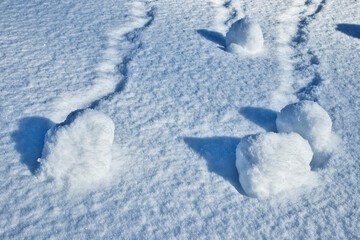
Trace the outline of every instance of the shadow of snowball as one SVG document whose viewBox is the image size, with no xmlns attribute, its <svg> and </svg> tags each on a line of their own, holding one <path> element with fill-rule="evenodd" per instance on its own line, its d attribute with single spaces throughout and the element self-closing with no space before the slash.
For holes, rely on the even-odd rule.
<svg viewBox="0 0 360 240">
<path fill-rule="evenodd" d="M 46 118 L 40 117 L 34 116 L 36 117 L 27 117 L 20 120 L 18 124 L 18 130 L 12 133 L 11 137 L 15 143 L 15 147 L 16 151 L 20 153 L 21 157 L 20 158 L 21 163 L 25 164 L 33 175 L 39 167 L 40 163 L 36 160 L 41 157 L 41 155 L 44 143 L 44 139 L 47 131 L 55 124 L 50 120 Z"/>
<path fill-rule="evenodd" d="M 239 113 L 247 119 L 251 121 L 259 126 L 269 132 L 275 132 L 277 131 L 276 124 L 277 112 L 274 111 L 269 109 L 257 107 L 251 107 L 247 106 L 249 107 L 244 107 L 239 110 Z"/>
<path fill-rule="evenodd" d="M 242 187 L 239 182 L 239 176 L 237 170 L 235 166 L 236 157 L 235 153 L 237 145 L 239 144 L 240 140 L 239 138 L 220 136 L 222 137 L 195 138 L 197 137 L 185 137 L 184 141 L 190 148 L 207 161 L 207 166 L 209 171 L 215 173 L 220 176 L 231 184 L 241 195 L 246 195 Z"/>
<path fill-rule="evenodd" d="M 349 36 L 360 39 L 360 25 L 352 24 L 337 24 L 336 30 L 341 32 Z"/>
<path fill-rule="evenodd" d="M 214 43 L 219 45 L 220 47 L 220 49 L 225 50 L 226 45 L 225 40 L 225 36 L 222 34 L 218 32 L 206 30 L 207 29 L 200 29 L 195 31 L 204 38 Z"/>
</svg>

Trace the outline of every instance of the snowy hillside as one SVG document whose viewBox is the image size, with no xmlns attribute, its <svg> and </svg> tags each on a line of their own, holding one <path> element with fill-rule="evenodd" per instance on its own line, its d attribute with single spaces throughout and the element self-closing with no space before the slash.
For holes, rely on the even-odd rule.
<svg viewBox="0 0 360 240">
<path fill-rule="evenodd" d="M 360 127 L 358 120 L 360 113 L 360 2 L 356 0 L 197 0 L 133 0 L 75 1 L 5 0 L 0 2 L 0 153 L 2 163 L 0 167 L 0 239 L 360 239 Z"/>
</svg>

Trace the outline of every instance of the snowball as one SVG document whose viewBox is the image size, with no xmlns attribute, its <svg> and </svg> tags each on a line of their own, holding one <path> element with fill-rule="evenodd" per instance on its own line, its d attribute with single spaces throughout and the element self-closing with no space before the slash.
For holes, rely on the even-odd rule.
<svg viewBox="0 0 360 240">
<path fill-rule="evenodd" d="M 297 133 L 277 133 L 267 132 L 248 136 L 243 138 L 237 147 L 236 152 L 236 166 L 239 173 L 239 180 L 244 190 L 249 196 L 262 198 L 277 194 L 285 191 L 302 187 L 311 187 L 317 182 L 316 173 L 312 172 L 309 165 L 313 154 L 309 143 Z"/>
<path fill-rule="evenodd" d="M 229 30 L 226 35 L 226 48 L 230 51 L 238 51 L 244 50 L 251 53 L 257 53 L 261 51 L 263 47 L 264 41 L 262 31 L 258 23 L 254 21 L 247 17 L 246 17 L 239 20 L 232 24 Z"/>
<path fill-rule="evenodd" d="M 318 104 L 315 102 L 306 100 L 291 104 L 290 104 L 283 108 L 278 115 L 276 121 L 277 128 L 279 132 L 295 132 L 300 134 L 304 138 L 308 140 L 311 146 L 315 156 L 324 155 L 329 155 L 332 151 L 333 148 L 331 143 L 332 135 L 332 122 L 327 112 Z M 319 158 L 317 161 L 321 161 Z"/>
<path fill-rule="evenodd" d="M 89 109 L 82 111 L 78 111 L 69 115 L 66 121 L 49 130 L 46 135 L 42 154 L 42 158 L 38 160 L 41 164 L 40 172 L 43 176 L 54 179 L 58 183 L 69 185 L 75 187 L 85 188 L 96 182 L 108 174 L 111 161 L 111 149 L 114 137 L 114 124 L 110 118 L 99 112 L 94 110 Z"/>
</svg>

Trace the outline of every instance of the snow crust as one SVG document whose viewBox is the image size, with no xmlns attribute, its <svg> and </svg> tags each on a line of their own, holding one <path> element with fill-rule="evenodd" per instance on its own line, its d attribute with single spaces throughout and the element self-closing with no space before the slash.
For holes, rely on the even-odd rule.
<svg viewBox="0 0 360 240">
<path fill-rule="evenodd" d="M 231 52 L 240 52 L 245 51 L 249 53 L 257 53 L 261 51 L 263 47 L 264 43 L 263 34 L 259 24 L 255 21 L 248 17 L 245 17 L 233 23 L 230 28 L 226 35 L 226 48 Z"/>
<path fill-rule="evenodd" d="M 327 112 L 317 103 L 312 101 L 306 100 L 287 105 L 279 112 L 276 120 L 277 130 L 280 132 L 296 132 L 309 141 L 316 158 L 313 164 L 317 165 L 327 157 L 329 156 L 335 147 L 337 141 L 332 132 L 332 122 Z"/>
<path fill-rule="evenodd" d="M 309 165 L 313 155 L 311 148 L 308 142 L 296 133 L 281 133 L 279 134 L 270 132 L 268 133 L 262 133 L 254 135 L 250 135 L 242 139 L 236 150 L 236 166 L 239 173 L 239 180 L 244 190 L 249 196 L 263 198 L 283 192 L 305 186 L 308 187 L 314 185 L 317 181 L 317 177 L 313 171 L 312 173 Z"/>
<path fill-rule="evenodd" d="M 42 158 L 38 160 L 41 164 L 40 170 L 42 176 L 53 179 L 60 184 L 70 185 L 72 187 L 81 188 L 90 186 L 106 176 L 109 170 L 111 162 L 111 149 L 114 137 L 114 123 L 109 117 L 97 111 L 90 109 L 82 111 L 74 112 L 67 117 L 66 121 L 56 126 L 48 131 L 45 138 L 45 142 L 42 154 Z"/>
</svg>

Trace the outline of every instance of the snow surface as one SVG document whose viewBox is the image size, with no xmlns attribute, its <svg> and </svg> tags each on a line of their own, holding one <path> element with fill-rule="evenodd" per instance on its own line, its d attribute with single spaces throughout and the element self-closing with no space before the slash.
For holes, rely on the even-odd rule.
<svg viewBox="0 0 360 240">
<path fill-rule="evenodd" d="M 323 165 L 336 146 L 337 142 L 335 137 L 332 132 L 332 122 L 328 114 L 318 103 L 307 100 L 287 105 L 278 113 L 276 121 L 277 130 L 280 132 L 284 132 L 289 133 L 294 132 L 298 133 L 309 142 L 316 157 L 315 161 L 311 164 L 314 166 L 319 166 Z"/>
<path fill-rule="evenodd" d="M 358 123 L 360 112 L 360 77 L 359 1 L 299 0 L 206 0 L 198 1 L 176 0 L 139 1 L 131 0 L 80 0 L 76 1 L 2 0 L 0 4 L 0 154 L 1 158 L 0 171 L 0 239 L 358 239 L 360 226 L 360 192 L 359 185 L 360 127 Z M 332 129 L 340 138 L 340 145 L 333 153 L 325 167 L 312 170 L 321 178 L 321 184 L 289 201 L 272 197 L 261 199 L 248 197 L 240 185 L 236 165 L 236 146 L 245 135 L 276 130 L 276 113 L 288 104 L 307 99 L 319 103 L 328 113 L 333 123 Z M 64 121 L 71 112 L 91 107 L 111 118 L 115 125 L 114 140 L 110 169 L 111 181 L 103 187 L 84 192 L 74 192 L 33 175 L 38 169 L 46 131 L 54 125 Z M 226 51 L 225 34 L 233 23 L 247 15 L 259 22 L 267 50 L 258 56 L 232 54 Z"/>
<path fill-rule="evenodd" d="M 225 38 L 227 50 L 231 52 L 240 52 L 257 53 L 261 51 L 264 45 L 264 41 L 262 31 L 258 23 L 250 18 L 249 17 L 245 17 L 233 23 L 227 33 Z"/>
<path fill-rule="evenodd" d="M 303 139 L 298 133 L 274 133 L 270 132 L 247 136 L 243 138 L 237 147 L 236 152 L 236 164 L 239 174 L 239 180 L 244 190 L 249 196 L 262 198 L 277 194 L 286 192 L 288 194 L 295 189 L 314 186 L 317 184 L 317 177 L 315 173 L 311 172 L 310 165 L 313 155 L 311 148 L 307 140 Z"/>
<path fill-rule="evenodd" d="M 93 184 L 98 182 L 109 174 L 110 166 L 112 157 L 111 152 L 114 136 L 114 124 L 111 119 L 102 113 L 88 108 L 87 110 L 74 112 L 67 117 L 66 121 L 52 128 L 46 133 L 44 146 L 41 159 L 38 160 L 41 165 L 39 170 L 42 177 L 53 179 L 59 184 L 63 185 L 67 185 L 73 188 L 91 188 Z"/>
</svg>

